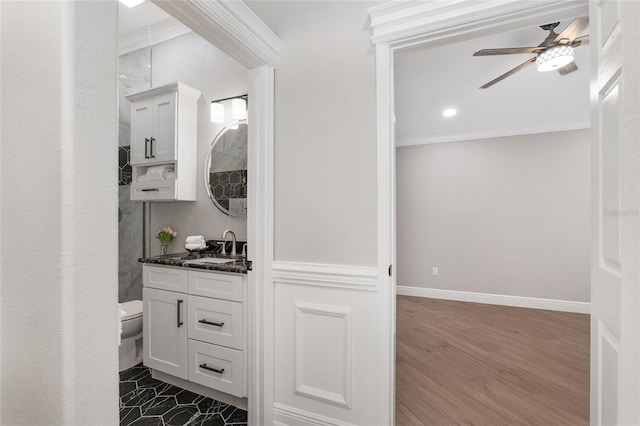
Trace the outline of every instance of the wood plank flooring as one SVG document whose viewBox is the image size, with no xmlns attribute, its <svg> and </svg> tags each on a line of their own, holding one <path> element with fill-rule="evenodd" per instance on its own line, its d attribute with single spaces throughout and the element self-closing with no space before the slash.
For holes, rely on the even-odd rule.
<svg viewBox="0 0 640 426">
<path fill-rule="evenodd" d="M 399 296 L 397 302 L 396 425 L 401 426 L 450 425 L 458 424 L 484 426 L 506 425 L 589 425 L 589 315 L 422 298 Z"/>
</svg>

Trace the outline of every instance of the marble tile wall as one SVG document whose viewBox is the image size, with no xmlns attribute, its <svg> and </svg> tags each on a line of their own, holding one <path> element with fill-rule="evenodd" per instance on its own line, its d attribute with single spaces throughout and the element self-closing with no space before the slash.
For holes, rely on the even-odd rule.
<svg viewBox="0 0 640 426">
<path fill-rule="evenodd" d="M 128 158 L 130 143 L 130 105 L 125 96 L 130 93 L 149 88 L 151 80 L 151 48 L 145 48 L 119 57 L 119 117 L 118 128 L 119 132 L 118 145 L 120 160 L 118 177 L 119 191 L 119 297 L 119 302 L 123 302 L 136 299 L 142 300 L 142 266 L 137 260 L 143 256 L 143 203 L 130 201 L 131 168 L 128 164 Z"/>
</svg>

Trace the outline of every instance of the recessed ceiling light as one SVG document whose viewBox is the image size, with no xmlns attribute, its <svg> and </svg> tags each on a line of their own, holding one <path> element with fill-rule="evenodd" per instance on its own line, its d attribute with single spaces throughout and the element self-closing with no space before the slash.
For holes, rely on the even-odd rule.
<svg viewBox="0 0 640 426">
<path fill-rule="evenodd" d="M 443 111 L 443 116 L 446 117 L 452 117 L 456 115 L 457 113 L 456 109 L 452 108 L 448 108 Z"/>
<path fill-rule="evenodd" d="M 146 0 L 119 0 L 121 3 L 131 8 L 143 3 Z"/>
</svg>

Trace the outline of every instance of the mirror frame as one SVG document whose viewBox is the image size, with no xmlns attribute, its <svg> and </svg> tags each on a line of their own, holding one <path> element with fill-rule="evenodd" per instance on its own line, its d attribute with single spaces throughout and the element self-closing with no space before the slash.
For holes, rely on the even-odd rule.
<svg viewBox="0 0 640 426">
<path fill-rule="evenodd" d="M 228 216 L 236 218 L 244 219 L 248 218 L 246 214 L 241 216 L 231 214 L 231 212 L 223 207 L 219 203 L 215 198 L 210 186 L 210 173 L 213 150 L 217 142 L 230 130 L 236 130 L 231 127 L 243 125 L 243 124 L 248 126 L 248 120 L 246 119 L 232 121 L 223 127 L 213 140 L 208 150 L 204 165 L 204 181 L 208 196 L 216 207 L 223 213 Z M 248 139 L 248 132 L 247 137 Z"/>
</svg>

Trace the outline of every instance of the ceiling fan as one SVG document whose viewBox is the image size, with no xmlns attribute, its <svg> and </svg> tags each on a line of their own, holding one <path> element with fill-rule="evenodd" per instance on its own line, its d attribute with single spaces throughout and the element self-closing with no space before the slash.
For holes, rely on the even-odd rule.
<svg viewBox="0 0 640 426">
<path fill-rule="evenodd" d="M 582 46 L 589 45 L 588 35 L 578 37 L 586 28 L 590 22 L 588 16 L 575 18 L 559 35 L 554 31 L 560 22 L 552 23 L 540 26 L 543 30 L 550 32 L 542 43 L 535 47 L 498 48 L 494 49 L 483 49 L 476 52 L 472 56 L 480 56 L 513 54 L 532 53 L 537 55 L 480 87 L 481 89 L 485 89 L 525 68 L 537 61 L 539 71 L 549 71 L 556 70 L 563 76 L 579 69 L 573 59 L 573 49 Z"/>
</svg>

